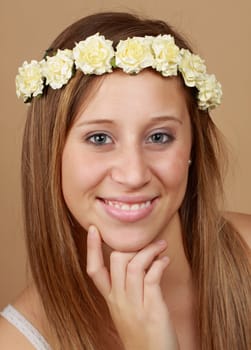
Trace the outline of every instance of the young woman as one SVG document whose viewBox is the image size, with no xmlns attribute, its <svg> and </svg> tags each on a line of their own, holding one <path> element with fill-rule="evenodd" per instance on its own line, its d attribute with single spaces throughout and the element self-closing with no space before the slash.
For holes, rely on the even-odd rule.
<svg viewBox="0 0 251 350">
<path fill-rule="evenodd" d="M 219 133 L 208 112 L 220 103 L 221 87 L 214 76 L 207 74 L 205 64 L 176 32 L 164 22 L 141 19 L 126 13 L 101 13 L 84 18 L 70 26 L 54 41 L 41 62 L 24 63 L 17 77 L 17 95 L 30 103 L 24 136 L 22 165 L 26 239 L 33 281 L 16 301 L 3 310 L 0 322 L 0 349 L 35 349 L 138 350 L 214 349 L 245 350 L 251 349 L 250 312 L 250 255 L 251 217 L 243 214 L 221 214 L 223 154 Z"/>
</svg>

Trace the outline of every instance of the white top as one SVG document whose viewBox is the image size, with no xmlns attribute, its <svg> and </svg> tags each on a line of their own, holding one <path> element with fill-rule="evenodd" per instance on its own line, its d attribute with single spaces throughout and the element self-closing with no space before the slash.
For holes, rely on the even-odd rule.
<svg viewBox="0 0 251 350">
<path fill-rule="evenodd" d="M 21 332 L 30 342 L 34 347 L 37 350 L 52 350 L 48 343 L 47 342 L 44 338 L 32 324 L 17 310 L 11 305 L 8 305 L 0 314 L 3 317 L 7 320 Z"/>
</svg>

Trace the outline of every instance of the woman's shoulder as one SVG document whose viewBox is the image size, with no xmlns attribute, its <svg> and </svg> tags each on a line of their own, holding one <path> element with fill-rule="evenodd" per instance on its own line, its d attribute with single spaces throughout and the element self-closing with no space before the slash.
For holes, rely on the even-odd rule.
<svg viewBox="0 0 251 350">
<path fill-rule="evenodd" d="M 240 213 L 236 212 L 224 212 L 223 216 L 226 220 L 230 222 L 233 226 L 239 233 L 245 241 L 250 248 L 251 250 L 251 215 L 249 214 Z"/>
<path fill-rule="evenodd" d="M 49 348 L 40 331 L 42 328 L 40 309 L 35 290 L 33 287 L 27 287 L 20 295 L 12 305 L 9 305 L 5 308 L 0 316 L 0 349 L 13 350 L 34 350 L 32 343 L 41 344 L 40 349 L 45 349 Z"/>
<path fill-rule="evenodd" d="M 0 349 L 11 350 L 34 350 L 34 348 L 31 343 L 27 340 L 27 338 L 23 336 L 21 332 L 14 326 L 11 323 L 1 316 L 0 317 Z"/>
</svg>

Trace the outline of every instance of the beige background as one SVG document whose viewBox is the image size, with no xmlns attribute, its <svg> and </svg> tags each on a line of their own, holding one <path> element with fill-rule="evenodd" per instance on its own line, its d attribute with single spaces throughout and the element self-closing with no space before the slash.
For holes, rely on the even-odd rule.
<svg viewBox="0 0 251 350">
<path fill-rule="evenodd" d="M 1 105 L 0 122 L 0 162 L 1 166 L 0 189 L 0 218 L 1 222 L 0 241 L 0 309 L 14 297 L 22 289 L 26 282 L 26 260 L 23 239 L 20 200 L 20 153 L 21 137 L 24 124 L 26 107 L 15 96 L 14 79 L 17 68 L 24 60 L 40 59 L 44 51 L 52 40 L 64 27 L 77 19 L 90 13 L 102 10 L 135 10 L 140 13 L 167 20 L 174 25 L 189 38 L 193 45 L 194 49 L 206 59 L 209 72 L 214 72 L 222 83 L 224 90 L 224 98 L 222 106 L 214 113 L 214 119 L 228 140 L 228 145 L 231 158 L 231 169 L 226 180 L 226 196 L 228 209 L 251 213 L 251 189 L 250 185 L 251 173 L 250 155 L 251 109 L 250 81 L 251 77 L 251 58 L 250 43 L 251 31 L 250 18 L 251 4 L 250 0 L 239 0 L 237 3 L 231 0 L 177 0 L 173 1 L 161 0 L 133 0 L 123 1 L 73 0 L 69 1 L 55 0 L 45 0 L 41 1 L 27 0 L 18 1 L 8 0 L 1 0 L 0 7 L 0 33 L 1 37 L 0 60 L 1 77 L 0 90 Z"/>
</svg>

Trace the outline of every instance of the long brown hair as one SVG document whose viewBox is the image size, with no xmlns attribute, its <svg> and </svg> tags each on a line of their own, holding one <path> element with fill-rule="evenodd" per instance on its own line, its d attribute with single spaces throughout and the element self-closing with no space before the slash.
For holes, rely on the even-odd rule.
<svg viewBox="0 0 251 350">
<path fill-rule="evenodd" d="M 52 333 L 51 342 L 55 349 L 76 349 L 97 350 L 106 349 L 110 337 L 115 334 L 110 317 L 103 300 L 86 273 L 86 236 L 84 231 L 71 215 L 64 201 L 61 186 L 61 157 L 67 135 L 78 109 L 100 78 L 85 76 L 77 71 L 75 75 L 65 87 L 59 90 L 47 89 L 43 97 L 34 99 L 29 109 L 23 141 L 22 166 L 23 195 L 27 246 L 32 274 L 42 300 Z M 237 350 L 249 350 L 251 345 L 250 334 L 250 313 L 251 277 L 248 259 L 248 248 L 233 227 L 223 219 L 218 208 L 218 200 L 222 195 L 222 178 L 220 166 L 222 158 L 220 136 L 209 114 L 198 110 L 194 89 L 184 87 L 187 92 L 193 135 L 192 160 L 186 193 L 180 211 L 184 234 L 183 240 L 187 257 L 191 266 L 194 283 L 198 292 L 197 299 L 198 328 L 200 336 L 200 349 L 205 350 L 220 349 Z M 88 36 L 100 32 L 116 44 L 119 40 L 132 36 L 171 34 L 179 47 L 191 49 L 182 37 L 163 21 L 145 19 L 129 14 L 116 12 L 96 14 L 83 18 L 66 29 L 51 45 L 50 51 L 67 48 L 72 49 L 76 42 L 83 40 Z"/>
</svg>

